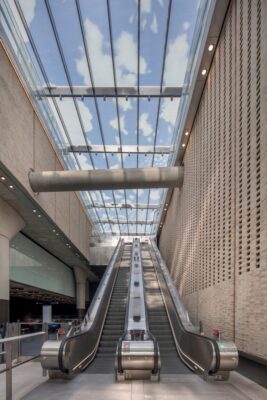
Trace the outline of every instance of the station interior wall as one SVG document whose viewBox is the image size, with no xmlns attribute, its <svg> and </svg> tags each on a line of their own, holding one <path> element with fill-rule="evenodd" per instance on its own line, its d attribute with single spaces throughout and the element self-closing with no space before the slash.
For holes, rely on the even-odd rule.
<svg viewBox="0 0 267 400">
<path fill-rule="evenodd" d="M 0 160 L 13 176 L 17 179 L 40 206 L 83 254 L 89 260 L 89 251 L 90 233 L 92 229 L 92 225 L 86 212 L 76 192 L 44 193 L 33 193 L 29 183 L 28 174 L 31 169 L 38 171 L 44 171 L 49 170 L 60 171 L 64 169 L 59 156 L 52 144 L 46 131 L 18 77 L 13 66 L 4 49 L 0 42 L 0 133 Z"/>
<path fill-rule="evenodd" d="M 204 332 L 210 335 L 213 328 L 220 328 L 223 338 L 234 340 L 239 350 L 267 360 L 267 343 L 266 339 L 267 321 L 267 129 L 267 43 L 266 39 L 267 2 L 263 0 L 233 0 L 230 5 L 196 116 L 184 157 L 184 183 L 182 189 L 174 189 L 159 241 L 160 249 L 173 278 L 194 322 L 202 321 Z"/>
</svg>

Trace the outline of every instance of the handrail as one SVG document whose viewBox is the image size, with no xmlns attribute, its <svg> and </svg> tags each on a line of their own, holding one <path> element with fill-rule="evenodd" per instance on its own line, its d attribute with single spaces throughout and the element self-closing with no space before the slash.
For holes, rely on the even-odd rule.
<svg viewBox="0 0 267 400">
<path fill-rule="evenodd" d="M 0 353 L 5 355 L 5 360 L 6 368 L 1 370 L 0 369 L 0 374 L 6 372 L 6 400 L 12 400 L 12 369 L 19 367 L 19 366 L 39 357 L 41 355 L 39 354 L 28 359 L 20 362 L 15 365 L 12 364 L 12 347 L 13 343 L 22 341 L 23 340 L 38 336 L 45 336 L 46 339 L 47 337 L 47 332 L 41 331 L 43 332 L 39 332 L 35 333 L 16 336 L 0 339 L 0 346 L 2 343 L 5 347 L 5 352 Z M 44 375 L 45 377 L 45 372 Z"/>
<path fill-rule="evenodd" d="M 171 327 L 179 356 L 186 365 L 192 370 L 207 375 L 213 375 L 218 379 L 227 379 L 229 375 L 229 371 L 235 369 L 238 364 L 238 352 L 234 343 L 230 341 L 216 341 L 215 339 L 196 333 L 194 328 L 188 317 L 185 319 L 187 313 L 184 305 L 178 304 L 178 302 L 182 303 L 180 297 L 175 295 L 174 284 L 170 282 L 170 276 L 167 268 L 153 240 L 150 247 L 153 249 L 152 260 L 156 261 L 154 266 L 162 295 Z"/>
<path fill-rule="evenodd" d="M 0 339 L 0 344 L 2 344 L 17 341 L 26 339 L 32 337 L 37 336 L 41 336 L 46 334 L 47 333 L 42 331 L 40 332 L 29 334 L 22 335 L 10 337 L 2 339 Z"/>
<path fill-rule="evenodd" d="M 41 362 L 43 367 L 49 370 L 50 374 L 53 375 L 53 370 L 57 371 L 56 376 L 60 372 L 70 375 L 86 368 L 93 360 L 97 351 L 110 301 L 118 272 L 120 255 L 122 251 L 124 241 L 120 240 L 115 249 L 108 267 L 102 279 L 99 287 L 81 325 L 79 331 L 70 336 L 66 337 L 61 342 L 49 341 L 44 343 L 41 354 L 42 356 Z"/>
<path fill-rule="evenodd" d="M 88 322 L 93 321 L 96 315 L 99 304 L 102 299 L 103 301 L 103 296 L 105 288 L 106 285 L 109 278 L 109 276 L 113 267 L 113 265 L 118 254 L 119 249 L 123 241 L 124 240 L 120 239 L 119 240 L 112 255 L 111 259 L 108 266 L 105 271 L 100 283 L 96 291 L 92 301 L 84 317 L 82 324 L 82 329 L 86 327 L 88 323 Z"/>
</svg>

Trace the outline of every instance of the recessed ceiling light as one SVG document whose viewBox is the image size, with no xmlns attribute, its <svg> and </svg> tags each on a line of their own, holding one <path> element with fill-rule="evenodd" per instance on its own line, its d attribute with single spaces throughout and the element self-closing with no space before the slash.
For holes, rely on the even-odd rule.
<svg viewBox="0 0 267 400">
<path fill-rule="evenodd" d="M 53 230 L 54 234 L 56 231 L 54 228 Z"/>
<path fill-rule="evenodd" d="M 1 180 L 4 181 L 7 179 L 3 176 L 1 176 Z"/>
<path fill-rule="evenodd" d="M 214 45 L 212 44 L 211 43 L 208 47 L 208 51 L 210 52 L 214 49 Z"/>
<path fill-rule="evenodd" d="M 189 131 L 186 131 L 185 134 L 185 136 L 188 136 L 189 135 Z"/>
<path fill-rule="evenodd" d="M 35 209 L 33 209 L 33 213 L 36 213 L 38 211 Z"/>
<path fill-rule="evenodd" d="M 38 218 L 41 218 L 41 214 L 38 214 Z"/>
<path fill-rule="evenodd" d="M 59 233 L 56 233 L 56 236 L 59 236 Z"/>
<path fill-rule="evenodd" d="M 185 143 L 184 144 L 183 142 L 182 147 L 185 147 Z"/>
<path fill-rule="evenodd" d="M 201 73 L 203 77 L 204 76 L 205 76 L 207 72 L 206 68 L 205 70 L 204 68 Z"/>
<path fill-rule="evenodd" d="M 9 185 L 9 188 L 12 189 L 15 187 L 13 185 Z"/>
</svg>

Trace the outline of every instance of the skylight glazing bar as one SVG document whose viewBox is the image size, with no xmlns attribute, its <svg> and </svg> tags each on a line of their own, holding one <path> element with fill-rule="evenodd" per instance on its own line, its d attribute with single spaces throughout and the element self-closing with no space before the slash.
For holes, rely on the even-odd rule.
<svg viewBox="0 0 267 400">
<path fill-rule="evenodd" d="M 162 93 L 164 75 L 165 69 L 166 56 L 167 52 L 167 48 L 169 33 L 170 22 L 171 16 L 172 4 L 172 0 L 169 0 L 168 8 L 168 12 L 166 28 L 165 35 L 164 47 L 163 58 L 161 73 L 160 90 Z M 158 102 L 157 114 L 156 121 L 155 131 L 154 142 L 154 152 L 152 158 L 152 167 L 154 164 L 155 152 L 157 137 L 159 121 L 160 110 L 161 104 L 161 97 L 159 97 Z M 148 201 L 148 206 L 150 203 L 150 199 L 151 191 L 149 188 Z M 148 216 L 148 212 L 147 210 L 146 217 L 146 221 Z"/>
<path fill-rule="evenodd" d="M 71 91 L 72 83 L 70 76 L 63 49 L 61 44 L 56 25 L 52 11 L 50 5 L 49 0 L 45 0 L 45 3 L 48 15 L 51 25 L 56 42 L 57 46 L 66 76 L 70 89 Z M 75 108 L 79 121 L 85 142 L 88 147 L 89 145 L 85 131 L 84 126 L 76 98 L 73 98 L 73 100 Z M 95 167 L 91 154 L 90 155 L 90 160 L 94 169 L 95 169 Z M 112 225 L 110 225 L 110 228 L 112 232 Z M 102 192 L 101 193 L 100 191 L 103 202 Z M 107 211 L 106 208 L 105 210 L 108 217 Z"/>
<path fill-rule="evenodd" d="M 35 43 L 29 28 L 23 12 L 19 2 L 19 0 L 14 0 L 14 2 L 21 20 L 24 28 L 28 37 L 29 41 L 35 57 L 41 72 L 46 83 L 47 87 L 49 87 L 50 83 L 43 64 L 40 57 L 39 53 L 35 45 Z M 65 134 L 69 142 L 70 146 L 72 146 L 72 142 L 68 131 L 61 113 L 55 99 L 52 99 L 55 108 L 57 112 Z M 97 209 L 95 209 L 96 214 L 100 224 L 103 231 L 104 233 L 104 229 L 99 216 Z M 74 155 L 75 161 L 81 170 L 81 166 L 79 161 L 77 155 Z M 90 200 L 93 205 L 93 201 L 90 192 L 88 192 Z"/>
<path fill-rule="evenodd" d="M 121 127 L 120 120 L 120 116 L 118 100 L 117 91 L 117 80 L 115 64 L 114 52 L 113 43 L 113 37 L 112 26 L 111 15 L 110 4 L 109 0 L 106 1 L 107 6 L 108 20 L 109 29 L 109 33 L 111 48 L 112 65 L 114 81 L 115 88 L 114 86 L 116 97 L 115 96 L 116 109 L 118 125 L 119 141 L 120 146 L 122 146 Z M 124 163 L 123 156 L 121 153 L 121 163 L 123 169 L 124 167 Z M 126 204 L 126 193 L 124 189 L 124 194 L 125 202 Z M 127 222 L 128 220 L 128 211 L 126 208 L 126 212 Z M 127 224 L 127 229 L 129 234 L 129 228 Z M 119 218 L 118 221 L 119 223 Z M 120 229 L 120 224 L 119 227 Z"/>
<path fill-rule="evenodd" d="M 139 134 L 140 136 L 139 128 L 140 108 L 140 102 L 139 98 L 140 90 L 140 35 L 141 29 L 140 25 L 141 15 L 141 5 L 140 0 L 138 0 L 138 5 L 137 3 L 138 8 L 137 29 L 137 88 L 138 92 L 137 105 L 137 152 L 139 152 Z M 138 208 L 139 194 L 138 189 L 136 189 L 136 202 Z M 136 235 L 138 230 L 137 225 L 138 213 L 138 209 L 136 209 Z M 137 153 L 137 169 L 139 166 L 139 157 Z"/>
</svg>

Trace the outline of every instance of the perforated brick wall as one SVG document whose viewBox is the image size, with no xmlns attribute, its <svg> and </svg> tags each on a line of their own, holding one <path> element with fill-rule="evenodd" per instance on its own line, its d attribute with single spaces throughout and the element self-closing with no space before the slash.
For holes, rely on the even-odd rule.
<svg viewBox="0 0 267 400">
<path fill-rule="evenodd" d="M 177 286 L 189 310 L 191 317 L 195 322 L 201 320 L 206 333 L 210 334 L 213 327 L 221 328 L 224 337 L 235 341 L 239 349 L 267 359 L 267 183 L 267 8 L 267 2 L 263 0 L 233 0 L 230 6 L 196 117 L 184 158 L 185 175 L 183 189 L 174 190 L 160 238 L 160 248 Z"/>
</svg>

